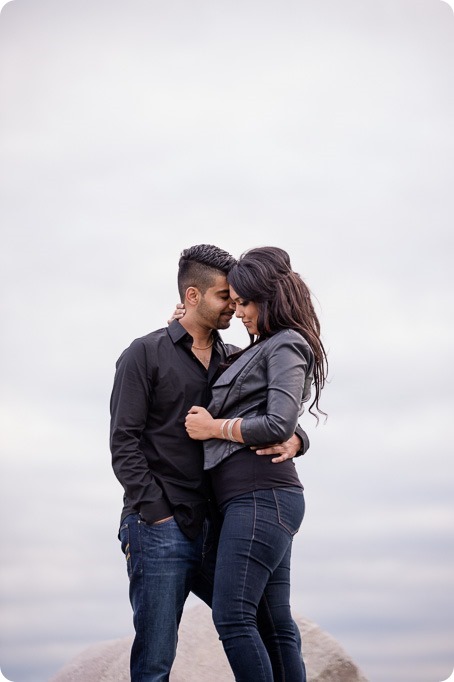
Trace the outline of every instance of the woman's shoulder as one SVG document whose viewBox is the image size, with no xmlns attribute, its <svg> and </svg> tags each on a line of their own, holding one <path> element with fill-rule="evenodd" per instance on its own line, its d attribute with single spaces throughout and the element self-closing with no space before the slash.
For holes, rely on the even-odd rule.
<svg viewBox="0 0 454 682">
<path fill-rule="evenodd" d="M 309 345 L 306 340 L 300 332 L 294 329 L 283 329 L 279 331 L 272 335 L 269 339 L 272 343 L 278 344 L 283 343 L 293 343 L 305 345 Z"/>
<path fill-rule="evenodd" d="M 281 346 L 291 346 L 300 352 L 310 356 L 312 353 L 310 346 L 306 339 L 303 337 L 301 333 L 293 329 L 285 329 L 279 331 L 268 339 L 270 351 L 273 348 L 277 348 Z"/>
</svg>

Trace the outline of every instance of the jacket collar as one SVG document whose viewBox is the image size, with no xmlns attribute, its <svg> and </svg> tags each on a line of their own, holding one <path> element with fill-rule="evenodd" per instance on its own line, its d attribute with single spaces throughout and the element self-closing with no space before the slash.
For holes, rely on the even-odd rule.
<svg viewBox="0 0 454 682">
<path fill-rule="evenodd" d="M 262 351 L 265 341 L 264 342 L 260 342 L 244 351 L 242 355 L 229 366 L 215 382 L 214 387 L 221 386 L 226 386 L 232 383 L 235 379 L 258 353 Z"/>
</svg>

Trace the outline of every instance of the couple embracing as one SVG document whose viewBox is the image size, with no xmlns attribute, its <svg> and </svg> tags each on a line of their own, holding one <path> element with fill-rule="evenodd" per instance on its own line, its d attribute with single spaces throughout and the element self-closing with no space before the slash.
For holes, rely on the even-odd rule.
<svg viewBox="0 0 454 682">
<path fill-rule="evenodd" d="M 303 488 L 292 459 L 308 450 L 308 438 L 297 422 L 314 390 L 309 410 L 317 409 L 327 373 L 327 360 L 308 287 L 291 266 L 289 255 L 277 246 L 250 249 L 237 260 L 218 247 L 204 244 L 184 249 L 178 262 L 178 288 L 182 304 L 168 326 L 133 341 L 117 361 L 111 400 L 111 448 L 113 469 L 125 492 L 119 536 L 126 559 L 135 633 L 131 654 L 131 682 L 159 682 L 168 680 L 176 652 L 178 628 L 186 599 L 191 591 L 212 608 L 213 620 L 237 682 L 306 682 L 299 632 L 290 612 L 290 567 L 292 540 L 302 521 L 305 507 Z M 251 343 L 244 350 L 224 343 L 218 331 L 229 327 L 233 313 L 243 322 Z"/>
</svg>

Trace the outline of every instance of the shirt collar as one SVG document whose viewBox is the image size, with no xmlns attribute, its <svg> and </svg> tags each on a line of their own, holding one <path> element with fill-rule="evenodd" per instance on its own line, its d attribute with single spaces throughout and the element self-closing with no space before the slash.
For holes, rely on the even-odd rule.
<svg viewBox="0 0 454 682">
<path fill-rule="evenodd" d="M 192 340 L 191 336 L 186 330 L 179 322 L 178 320 L 174 320 L 168 325 L 167 330 L 169 335 L 174 345 L 182 340 Z M 213 331 L 212 329 L 213 341 L 214 346 L 221 338 L 218 331 L 214 329 Z"/>
</svg>

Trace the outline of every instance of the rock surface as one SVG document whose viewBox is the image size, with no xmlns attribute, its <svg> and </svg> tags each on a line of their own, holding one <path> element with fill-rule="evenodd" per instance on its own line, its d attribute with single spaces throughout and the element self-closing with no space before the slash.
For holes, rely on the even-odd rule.
<svg viewBox="0 0 454 682">
<path fill-rule="evenodd" d="M 177 655 L 170 677 L 170 682 L 213 682 L 230 682 L 234 679 L 211 619 L 211 611 L 203 603 L 185 611 L 181 622 Z M 366 678 L 334 638 L 323 631 L 314 623 L 294 615 L 296 621 L 300 629 L 303 645 L 303 655 L 307 670 L 308 682 L 367 682 Z M 120 639 L 100 642 L 83 651 L 59 671 L 49 682 L 129 682 L 129 654 L 133 637 L 127 637 Z"/>
</svg>

